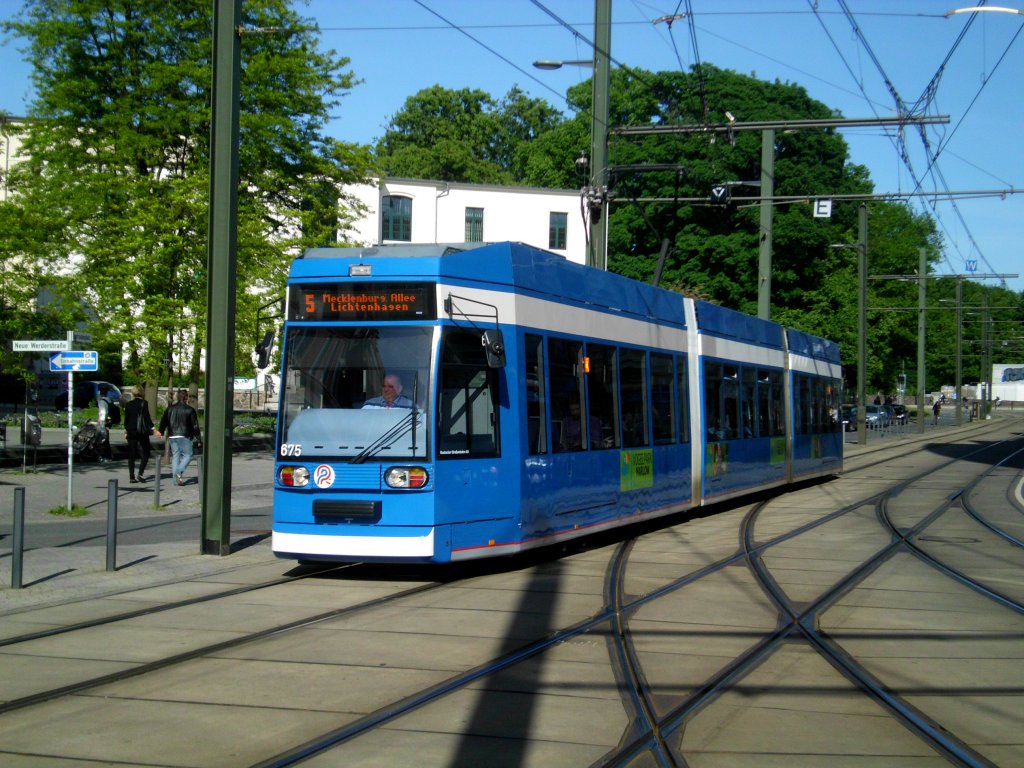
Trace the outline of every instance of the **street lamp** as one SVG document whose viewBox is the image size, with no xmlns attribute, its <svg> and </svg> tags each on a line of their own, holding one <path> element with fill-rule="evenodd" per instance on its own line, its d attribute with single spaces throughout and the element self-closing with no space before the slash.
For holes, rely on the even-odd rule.
<svg viewBox="0 0 1024 768">
<path fill-rule="evenodd" d="M 994 6 L 978 6 L 974 7 L 953 9 L 944 14 L 947 18 L 954 15 L 960 14 L 982 12 L 988 12 L 1007 13 L 1020 15 L 1024 15 L 1024 10 L 1006 7 Z"/>
<path fill-rule="evenodd" d="M 565 66 L 580 66 L 593 67 L 593 59 L 587 60 L 538 60 L 533 62 L 533 66 L 538 69 L 550 71 L 559 69 Z"/>
<path fill-rule="evenodd" d="M 591 156 L 589 166 L 590 173 L 585 188 L 586 203 L 590 216 L 589 239 L 586 260 L 587 265 L 607 270 L 607 186 L 606 182 L 609 109 L 608 105 L 609 75 L 607 56 L 598 54 L 599 48 L 595 48 L 595 58 L 591 60 L 538 60 L 533 62 L 534 67 L 545 71 L 557 70 L 565 66 L 591 67 L 594 71 L 592 82 L 593 98 L 591 121 Z"/>
</svg>

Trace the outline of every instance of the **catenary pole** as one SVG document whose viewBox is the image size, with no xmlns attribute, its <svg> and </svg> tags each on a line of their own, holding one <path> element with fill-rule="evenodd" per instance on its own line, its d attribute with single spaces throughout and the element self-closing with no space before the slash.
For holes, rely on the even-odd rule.
<svg viewBox="0 0 1024 768">
<path fill-rule="evenodd" d="M 917 431 L 922 434 L 925 430 L 925 418 L 926 365 L 925 361 L 926 339 L 927 283 L 927 250 L 923 247 L 919 249 L 918 284 L 918 329 L 917 362 L 918 391 L 917 398 L 918 420 Z"/>
<path fill-rule="evenodd" d="M 758 283 L 758 317 L 767 320 L 771 319 L 771 283 L 773 235 L 774 162 L 775 158 L 775 128 L 766 128 L 762 133 L 761 176 L 761 190 L 759 242 Z"/>
<path fill-rule="evenodd" d="M 861 204 L 858 211 L 858 340 L 857 363 L 857 426 L 858 442 L 865 446 L 867 442 L 866 417 L 866 378 L 867 356 L 867 284 L 868 262 L 868 213 L 866 205 Z"/>
<path fill-rule="evenodd" d="M 213 67 L 210 178 L 210 208 L 208 242 L 208 265 L 205 428 L 206 466 L 201 478 L 202 502 L 201 553 L 227 556 L 230 552 L 231 441 L 233 410 L 234 337 L 236 274 L 240 53 L 241 0 L 214 0 Z"/>
<path fill-rule="evenodd" d="M 607 200 L 610 67 L 611 21 L 611 0 L 595 0 L 595 36 L 592 90 L 591 158 L 589 208 L 589 226 L 590 247 L 587 254 L 587 264 L 601 269 L 607 269 L 607 224 L 608 204 Z"/>
</svg>

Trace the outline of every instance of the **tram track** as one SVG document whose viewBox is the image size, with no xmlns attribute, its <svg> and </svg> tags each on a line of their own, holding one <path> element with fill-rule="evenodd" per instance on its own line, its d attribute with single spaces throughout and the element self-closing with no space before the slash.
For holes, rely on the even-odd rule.
<svg viewBox="0 0 1024 768">
<path fill-rule="evenodd" d="M 253 768 L 284 768 L 323 753 L 520 662 L 533 657 L 554 646 L 607 625 L 609 661 L 622 690 L 622 704 L 632 724 L 625 732 L 618 748 L 593 765 L 598 766 L 628 765 L 645 752 L 662 766 L 685 766 L 664 734 L 678 729 L 687 716 L 709 704 L 718 694 L 743 677 L 777 647 L 799 633 L 812 640 L 841 668 L 842 656 L 806 624 L 815 614 L 876 566 L 876 561 L 864 564 L 826 594 L 811 608 L 799 613 L 776 585 L 767 588 L 777 605 L 791 617 L 744 656 L 737 659 L 682 706 L 661 718 L 656 714 L 642 665 L 630 638 L 629 617 L 641 607 L 669 593 L 740 562 L 760 563 L 760 552 L 870 504 L 880 505 L 891 492 L 885 492 L 855 503 L 760 544 L 753 542 L 753 525 L 759 513 L 769 504 L 768 500 L 757 503 L 743 521 L 742 547 L 737 552 L 681 577 L 648 594 L 628 599 L 622 590 L 633 538 L 618 545 L 606 572 L 603 609 L 587 620 L 457 676 L 286 752 L 256 764 Z M 863 688 L 881 699 L 885 689 L 854 668 L 847 674 Z M 900 489 L 935 472 L 935 467 L 901 484 Z M 775 584 L 765 569 L 750 565 L 761 572 L 767 584 Z M 960 744 L 942 745 L 949 754 L 956 754 Z M 920 731 L 929 731 L 924 719 Z M 948 459 L 942 467 L 961 459 Z"/>
<path fill-rule="evenodd" d="M 990 766 L 994 764 L 894 692 L 866 669 L 831 638 L 817 629 L 819 616 L 898 551 L 909 550 L 942 572 L 1006 608 L 1019 613 L 1022 606 L 1017 602 L 944 564 L 915 545 L 913 540 L 949 510 L 966 502 L 972 488 L 993 473 L 1002 461 L 982 472 L 961 492 L 954 493 L 908 530 L 903 530 L 892 520 L 887 508 L 891 499 L 956 461 L 978 455 L 993 447 L 985 446 L 959 458 L 930 469 L 869 500 L 838 511 L 814 524 L 761 544 L 756 543 L 754 533 L 756 520 L 768 504 L 758 505 L 746 515 L 741 526 L 744 557 L 765 593 L 779 611 L 780 627 L 723 670 L 701 690 L 663 721 L 663 727 L 669 729 L 685 727 L 685 721 L 702 708 L 713 705 L 714 700 L 749 673 L 782 644 L 797 638 L 811 647 L 860 690 L 877 702 L 895 718 L 953 764 L 968 766 Z M 833 585 L 808 606 L 799 608 L 787 595 L 764 562 L 762 554 L 776 544 L 861 507 L 872 502 L 879 520 L 889 531 L 892 541 Z"/>
<path fill-rule="evenodd" d="M 429 583 L 354 605 L 335 609 L 289 622 L 282 623 L 220 642 L 202 645 L 184 652 L 142 663 L 132 668 L 94 677 L 10 700 L 0 703 L 0 715 L 61 697 L 82 692 L 104 685 L 119 682 L 168 668 L 188 661 L 233 649 L 264 639 L 377 607 L 409 596 L 440 588 L 443 583 Z M 181 603 L 170 608 L 180 608 L 209 601 L 200 599 L 181 601 Z M 233 591 L 216 596 L 222 599 L 237 592 Z M 258 589 L 274 585 L 269 583 L 253 588 Z"/>
<path fill-rule="evenodd" d="M 55 637 L 69 633 L 197 605 L 204 603 L 260 591 L 261 590 L 350 568 L 353 564 L 310 570 L 305 573 L 273 579 L 262 582 L 215 592 L 205 595 L 153 605 L 142 608 L 120 612 L 37 631 L 0 639 L 0 648 L 16 645 L 44 638 Z M 108 596 L 123 597 L 139 590 L 134 589 Z M 152 589 L 150 585 L 143 589 Z"/>
<path fill-rule="evenodd" d="M 950 739 L 928 717 L 900 699 L 853 658 L 827 633 L 816 629 L 820 615 L 873 572 L 895 552 L 908 549 L 908 540 L 923 533 L 941 513 L 969 503 L 970 489 L 966 486 L 915 524 L 909 534 L 893 521 L 890 544 L 856 567 L 807 605 L 790 599 L 765 562 L 764 555 L 781 544 L 866 507 L 873 508 L 880 523 L 888 517 L 890 500 L 963 460 L 979 461 L 987 450 L 1005 451 L 1005 443 L 977 447 L 936 463 L 886 491 L 869 495 L 758 542 L 755 528 L 774 500 L 762 499 L 742 518 L 737 549 L 680 575 L 640 595 L 627 595 L 625 581 L 636 538 L 617 543 L 605 570 L 602 607 L 587 618 L 507 649 L 504 653 L 402 697 L 359 718 L 254 764 L 260 766 L 289 766 L 338 747 L 548 651 L 588 635 L 604 639 L 629 725 L 623 732 L 618 746 L 593 765 L 625 765 L 645 754 L 661 766 L 686 766 L 686 760 L 675 741 L 680 739 L 688 720 L 738 683 L 782 645 L 797 641 L 811 646 L 850 681 L 926 741 L 937 744 L 936 750 L 954 764 L 977 766 L 992 764 L 956 739 Z M 779 625 L 710 678 L 678 705 L 659 714 L 630 622 L 639 610 L 672 593 L 740 564 L 756 574 L 766 595 L 780 615 Z M 155 660 L 124 671 L 41 692 L 0 705 L 0 714 L 164 669 L 291 632 L 381 606 L 413 604 L 419 598 L 448 586 L 448 582 L 437 582 L 399 591 L 384 597 L 325 612 Z M 161 606 L 162 611 L 207 602 L 324 574 L 322 570 Z M 78 629 L 134 618 L 152 612 L 142 609 L 56 631 L 71 636 Z M 35 639 L 35 634 L 3 640 L 4 647 Z"/>
</svg>

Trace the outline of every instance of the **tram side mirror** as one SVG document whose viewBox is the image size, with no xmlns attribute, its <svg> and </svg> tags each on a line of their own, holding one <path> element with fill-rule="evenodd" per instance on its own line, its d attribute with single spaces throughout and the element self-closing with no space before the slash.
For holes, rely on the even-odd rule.
<svg viewBox="0 0 1024 768">
<path fill-rule="evenodd" d="M 268 331 L 259 345 L 256 346 L 255 351 L 257 355 L 257 368 L 264 369 L 269 366 L 270 359 L 270 353 L 272 348 L 275 335 L 275 331 Z"/>
<path fill-rule="evenodd" d="M 482 333 L 481 342 L 485 349 L 487 358 L 488 366 L 492 368 L 501 368 L 505 366 L 505 348 L 502 331 L 496 329 L 492 330 L 487 330 Z"/>
</svg>

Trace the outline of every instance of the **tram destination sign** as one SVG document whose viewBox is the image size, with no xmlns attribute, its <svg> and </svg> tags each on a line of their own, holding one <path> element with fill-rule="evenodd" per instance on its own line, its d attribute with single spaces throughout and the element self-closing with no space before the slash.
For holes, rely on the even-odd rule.
<svg viewBox="0 0 1024 768">
<path fill-rule="evenodd" d="M 355 283 L 334 283 L 299 284 L 290 286 L 288 320 L 326 321 L 389 321 L 436 319 L 436 287 L 434 283 L 401 283 L 393 282 Z"/>
</svg>

